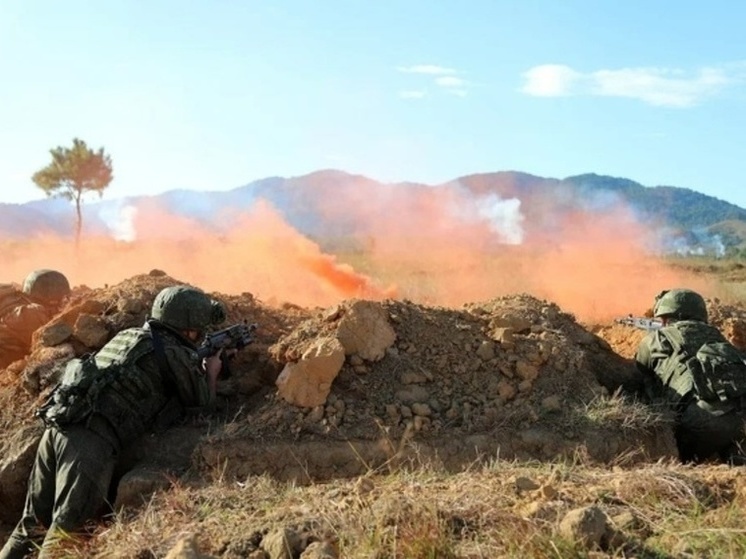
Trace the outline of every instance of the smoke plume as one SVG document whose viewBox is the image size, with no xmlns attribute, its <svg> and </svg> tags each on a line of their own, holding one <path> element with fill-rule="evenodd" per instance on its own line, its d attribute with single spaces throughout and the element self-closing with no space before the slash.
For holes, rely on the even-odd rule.
<svg viewBox="0 0 746 559">
<path fill-rule="evenodd" d="M 55 268 L 65 273 L 74 285 L 100 287 L 157 268 L 178 279 L 211 291 L 229 294 L 249 292 L 270 305 L 289 302 L 308 307 L 327 306 L 348 298 L 402 298 L 434 305 L 455 306 L 508 294 L 527 293 L 554 302 L 583 321 L 604 321 L 617 316 L 644 313 L 660 290 L 683 286 L 693 287 L 708 296 L 711 286 L 668 267 L 650 249 L 656 242 L 655 232 L 640 222 L 619 200 L 605 200 L 603 204 L 573 204 L 565 194 L 560 208 L 547 199 L 525 201 L 514 193 L 478 192 L 455 183 L 437 187 L 378 185 L 363 184 L 341 190 L 314 184 L 305 193 L 302 207 L 320 217 L 322 234 L 314 241 L 289 224 L 282 211 L 262 199 L 245 208 L 227 208 L 211 218 L 211 226 L 158 205 L 153 198 L 130 202 L 108 217 L 109 235 L 85 235 L 77 252 L 70 240 L 48 235 L 22 241 L 3 241 L 4 265 L 0 281 L 19 283 L 34 268 Z"/>
</svg>

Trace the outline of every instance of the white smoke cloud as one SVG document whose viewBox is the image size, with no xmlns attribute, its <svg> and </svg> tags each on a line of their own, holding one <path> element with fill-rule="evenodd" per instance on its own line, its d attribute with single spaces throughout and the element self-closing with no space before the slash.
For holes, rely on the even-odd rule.
<svg viewBox="0 0 746 559">
<path fill-rule="evenodd" d="M 726 248 L 721 236 L 717 234 L 711 234 L 705 230 L 694 230 L 684 234 L 678 231 L 665 230 L 660 232 L 659 249 L 663 254 L 676 254 L 682 256 L 703 256 L 705 255 L 718 258 L 725 256 Z"/>
<path fill-rule="evenodd" d="M 517 245 L 522 243 L 524 238 L 523 224 L 524 218 L 520 210 L 520 200 L 515 198 L 507 199 L 502 199 L 494 193 L 490 193 L 477 199 L 478 213 L 482 218 L 487 219 L 491 230 L 500 236 L 501 240 L 507 244 Z"/>
<path fill-rule="evenodd" d="M 130 242 L 135 240 L 137 236 L 135 221 L 138 211 L 135 206 L 128 204 L 129 205 L 109 207 L 102 209 L 99 213 L 99 217 L 105 222 L 109 231 L 113 238 L 117 240 Z"/>
</svg>

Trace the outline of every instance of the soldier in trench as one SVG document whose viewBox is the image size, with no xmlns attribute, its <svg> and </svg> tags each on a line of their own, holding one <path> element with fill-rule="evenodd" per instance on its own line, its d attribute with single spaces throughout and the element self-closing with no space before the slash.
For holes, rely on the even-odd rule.
<svg viewBox="0 0 746 559">
<path fill-rule="evenodd" d="M 27 356 L 30 351 L 33 333 L 40 327 L 47 323 L 58 312 L 71 291 L 67 278 L 59 271 L 46 269 L 32 271 L 25 279 L 21 289 L 9 284 L 0 285 L 0 370 L 4 369 L 14 362 Z"/>
<path fill-rule="evenodd" d="M 46 427 L 39 445 L 29 481 L 25 505 L 21 519 L 0 552 L 0 559 L 20 559 L 40 548 L 40 558 L 53 556 L 60 540 L 82 529 L 87 521 L 96 517 L 106 508 L 107 493 L 120 452 L 155 426 L 163 426 L 166 419 L 173 421 L 189 412 L 210 411 L 215 401 L 217 378 L 222 368 L 221 353 L 201 360 L 196 350 L 208 327 L 225 321 L 225 307 L 197 288 L 183 285 L 165 288 L 155 298 L 149 318 L 144 326 L 121 331 L 91 358 L 71 360 L 67 365 L 62 382 L 38 412 Z M 87 398 L 71 397 L 82 392 Z M 103 380 L 93 383 L 86 381 L 94 378 Z M 69 390 L 69 386 L 77 386 L 79 391 Z"/>
<path fill-rule="evenodd" d="M 653 316 L 662 320 L 662 327 L 649 332 L 639 345 L 635 357 L 637 368 L 642 372 L 646 395 L 651 399 L 664 401 L 675 413 L 675 434 L 680 460 L 697 463 L 715 459 L 723 462 L 743 464 L 746 438 L 746 365 L 743 354 L 729 342 L 718 329 L 708 323 L 708 314 L 705 302 L 701 295 L 689 289 L 673 289 L 660 293 L 654 303 Z"/>
</svg>

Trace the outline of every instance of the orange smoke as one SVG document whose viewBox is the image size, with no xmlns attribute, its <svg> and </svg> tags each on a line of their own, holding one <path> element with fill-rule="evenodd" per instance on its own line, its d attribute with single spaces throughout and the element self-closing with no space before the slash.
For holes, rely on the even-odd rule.
<svg viewBox="0 0 746 559">
<path fill-rule="evenodd" d="M 24 241 L 2 241 L 3 264 L 1 282 L 20 282 L 32 268 L 53 267 L 67 274 L 73 284 L 100 287 L 157 268 L 179 280 L 224 294 L 250 292 L 268 304 L 290 302 L 307 307 L 327 306 L 351 297 L 378 299 L 399 297 L 418 302 L 452 307 L 509 294 L 528 293 L 555 303 L 583 321 L 603 321 L 630 313 L 641 314 L 650 307 L 654 295 L 666 288 L 689 286 L 709 296 L 712 286 L 668 267 L 650 252 L 652 233 L 622 205 L 607 206 L 603 211 L 556 209 L 549 203 L 534 205 L 528 215 L 515 199 L 503 201 L 457 187 L 429 188 L 379 185 L 370 182 L 342 189 L 315 183 L 313 195 L 306 195 L 304 202 L 330 222 L 344 224 L 354 233 L 344 239 L 345 250 L 333 254 L 289 225 L 271 205 L 262 201 L 247 208 L 231 208 L 213 216 L 215 228 L 171 213 L 148 199 L 122 213 L 118 230 L 130 231 L 133 241 L 119 241 L 109 236 L 85 236 L 77 253 L 71 240 L 48 235 Z"/>
<path fill-rule="evenodd" d="M 149 200 L 128 215 L 132 221 L 126 226 L 136 234 L 134 241 L 118 241 L 106 236 L 84 237 L 77 253 L 71 241 L 48 235 L 17 244 L 7 243 L 3 281 L 20 283 L 30 270 L 43 267 L 58 269 L 67 275 L 73 284 L 101 287 L 156 268 L 181 281 L 226 294 L 249 292 L 268 302 L 291 302 L 304 306 L 326 306 L 347 298 L 358 297 L 381 299 L 395 294 L 395 288 L 379 288 L 372 279 L 357 273 L 350 266 L 335 262 L 335 256 L 323 253 L 317 244 L 304 237 L 284 221 L 270 205 L 259 203 L 249 211 L 228 216 L 215 216 L 216 223 L 231 218 L 235 223 L 222 235 L 188 218 L 169 214 Z"/>
</svg>

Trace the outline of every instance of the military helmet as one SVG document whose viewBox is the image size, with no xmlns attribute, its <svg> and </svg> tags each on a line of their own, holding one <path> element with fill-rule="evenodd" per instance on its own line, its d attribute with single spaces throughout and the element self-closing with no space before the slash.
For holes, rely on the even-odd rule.
<svg viewBox="0 0 746 559">
<path fill-rule="evenodd" d="M 68 280 L 63 274 L 58 271 L 49 269 L 40 269 L 32 272 L 26 277 L 23 284 L 22 291 L 33 299 L 48 304 L 56 304 L 69 295 L 71 290 Z"/>
<path fill-rule="evenodd" d="M 151 317 L 173 328 L 180 330 L 193 330 L 204 331 L 208 326 L 222 322 L 226 317 L 225 310 L 222 304 L 210 298 L 200 289 L 184 285 L 179 285 L 166 288 L 159 292 L 154 301 L 151 312 Z"/>
<path fill-rule="evenodd" d="M 673 289 L 662 292 L 657 296 L 653 311 L 654 317 L 669 317 L 684 320 L 698 320 L 704 322 L 708 322 L 708 315 L 705 301 L 701 295 L 689 289 Z"/>
</svg>

